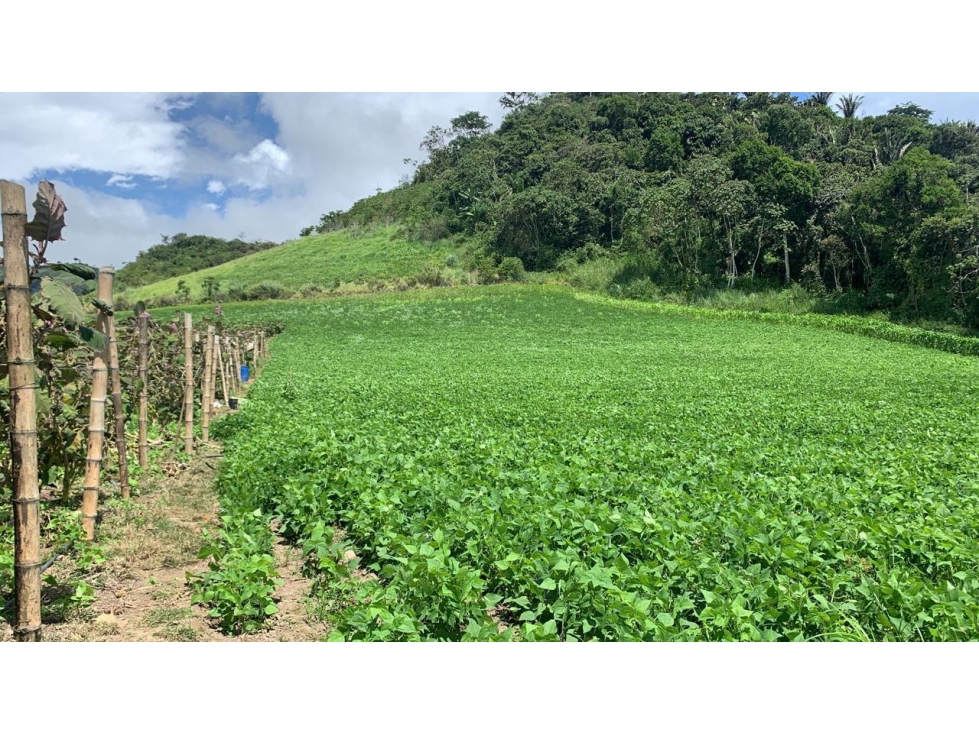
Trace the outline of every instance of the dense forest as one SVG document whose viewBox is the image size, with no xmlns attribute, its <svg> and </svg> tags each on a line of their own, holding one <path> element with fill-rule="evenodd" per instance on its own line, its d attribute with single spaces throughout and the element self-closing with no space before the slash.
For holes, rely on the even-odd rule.
<svg viewBox="0 0 979 734">
<path fill-rule="evenodd" d="M 419 147 L 427 157 L 398 188 L 358 201 L 348 212 L 331 212 L 302 233 L 322 232 L 356 223 L 399 220 L 413 235 L 434 240 L 452 234 L 476 235 L 495 258 L 519 257 L 529 270 L 552 269 L 571 258 L 580 262 L 617 253 L 628 264 L 625 274 L 672 291 L 733 288 L 756 289 L 797 283 L 819 297 L 859 310 L 884 310 L 908 319 L 935 319 L 979 327 L 979 127 L 973 121 L 933 121 L 931 111 L 909 102 L 878 116 L 860 116 L 860 96 L 817 93 L 801 98 L 788 93 L 553 93 L 507 93 L 499 102 L 510 110 L 495 132 L 481 113 L 469 112 L 429 131 Z"/>
<path fill-rule="evenodd" d="M 119 287 L 126 288 L 137 287 L 163 279 L 193 272 L 218 265 L 228 261 L 277 246 L 278 243 L 262 241 L 247 242 L 240 239 L 229 240 L 201 235 L 190 235 L 180 233 L 172 236 L 162 236 L 162 243 L 140 252 L 135 260 L 123 266 L 116 274 L 116 282 Z"/>
</svg>

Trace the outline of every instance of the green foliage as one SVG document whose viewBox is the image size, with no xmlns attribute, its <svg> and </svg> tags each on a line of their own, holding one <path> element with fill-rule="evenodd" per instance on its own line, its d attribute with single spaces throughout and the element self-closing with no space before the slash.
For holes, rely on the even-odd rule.
<svg viewBox="0 0 979 734">
<path fill-rule="evenodd" d="M 239 582 L 257 599 L 246 618 L 258 622 L 272 583 L 255 559 L 267 552 L 269 519 L 277 520 L 285 537 L 304 545 L 338 639 L 783 640 L 828 639 L 975 640 L 979 599 L 979 510 L 974 499 L 979 477 L 973 445 L 961 438 L 979 429 L 973 398 L 979 365 L 971 358 L 855 335 L 865 333 L 976 353 L 977 340 L 910 330 L 881 321 L 617 302 L 556 288 L 500 287 L 462 291 L 424 291 L 377 297 L 227 307 L 229 321 L 273 315 L 288 324 L 246 408 L 218 425 L 226 456 L 218 479 L 230 535 L 211 551 L 219 570 L 235 560 Z M 230 617 L 245 606 L 226 577 L 218 577 L 212 597 Z M 830 321 L 857 334 L 828 331 Z M 360 558 L 348 562 L 343 551 L 353 547 Z"/>
<path fill-rule="evenodd" d="M 522 282 L 526 277 L 526 273 L 522 262 L 519 258 L 513 257 L 508 257 L 502 259 L 497 269 L 502 280 L 509 282 Z"/>
<path fill-rule="evenodd" d="M 272 550 L 272 538 L 267 522 L 258 511 L 238 516 L 222 514 L 222 529 L 210 537 L 200 552 L 200 558 L 209 558 L 208 570 L 202 574 L 186 574 L 193 591 L 191 602 L 208 605 L 210 615 L 218 620 L 221 628 L 226 634 L 240 634 L 258 631 L 263 628 L 266 619 L 277 611 L 272 595 L 278 582 Z"/>
</svg>

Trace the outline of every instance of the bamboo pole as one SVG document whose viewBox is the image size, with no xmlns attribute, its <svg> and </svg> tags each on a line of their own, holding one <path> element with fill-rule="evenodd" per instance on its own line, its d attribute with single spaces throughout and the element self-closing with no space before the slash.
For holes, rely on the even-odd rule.
<svg viewBox="0 0 979 734">
<path fill-rule="evenodd" d="M 126 447 L 125 424 L 126 423 L 122 400 L 121 379 L 119 367 L 118 347 L 114 314 L 106 317 L 109 344 L 108 351 L 108 368 L 115 427 L 115 439 L 118 456 L 119 477 L 122 499 L 129 499 L 130 489 L 128 475 L 128 460 Z M 114 268 L 107 266 L 99 269 L 97 298 L 112 309 L 113 303 Z"/>
<path fill-rule="evenodd" d="M 105 411 L 108 369 L 102 356 L 96 356 L 93 361 L 92 374 L 92 392 L 88 436 L 88 451 L 84 482 L 82 510 L 82 524 L 87 540 L 94 540 L 100 488 L 100 476 L 105 426 Z"/>
<path fill-rule="evenodd" d="M 220 375 L 223 396 L 225 406 L 227 406 L 229 394 L 227 384 L 227 379 L 220 335 L 215 335 L 215 351 L 217 359 L 218 371 Z"/>
<path fill-rule="evenodd" d="M 8 181 L 0 181 L 0 206 L 2 210 L 2 220 L 7 341 L 10 395 L 10 447 L 12 460 L 14 537 L 15 615 L 14 635 L 18 641 L 39 641 L 41 628 L 41 598 L 39 488 L 37 461 L 36 398 L 35 369 L 32 338 L 33 317 L 30 301 L 28 251 L 25 229 L 27 220 L 25 191 L 22 186 Z"/>
<path fill-rule="evenodd" d="M 193 355 L 193 334 L 192 317 L 190 313 L 184 313 L 185 368 L 184 411 L 184 449 L 187 454 L 194 454 L 193 439 L 193 412 L 194 390 Z"/>
<path fill-rule="evenodd" d="M 202 414 L 201 419 L 202 435 L 202 439 L 205 443 L 209 441 L 209 432 L 211 405 L 213 402 L 210 397 L 210 383 L 212 382 L 213 360 L 213 342 L 214 326 L 209 326 L 207 332 L 207 337 L 204 342 L 204 370 L 202 392 Z"/>
<path fill-rule="evenodd" d="M 236 391 L 239 396 L 243 389 L 243 384 L 241 378 L 241 367 L 239 347 L 238 339 L 236 336 L 232 341 L 232 345 L 231 350 L 233 357 L 234 380 L 237 387 Z"/>
<path fill-rule="evenodd" d="M 240 391 L 238 381 L 235 375 L 235 359 L 233 338 L 229 336 L 225 336 L 225 346 L 227 354 L 227 368 L 229 379 L 230 390 L 234 396 L 238 396 Z"/>
<path fill-rule="evenodd" d="M 253 371 L 257 374 L 259 366 L 258 364 L 259 356 L 258 331 L 254 335 L 252 344 L 253 346 Z"/>
<path fill-rule="evenodd" d="M 138 376 L 140 381 L 138 447 L 138 459 L 140 466 L 144 469 L 148 468 L 148 393 L 147 374 L 148 352 L 148 324 L 149 314 L 144 311 L 138 315 L 138 355 L 139 359 Z"/>
<path fill-rule="evenodd" d="M 218 342 L 219 338 L 215 332 L 209 339 L 209 345 L 212 352 L 212 366 L 209 397 L 209 410 L 212 421 L 215 413 L 214 404 L 217 397 L 217 389 L 219 376 L 219 357 Z"/>
</svg>

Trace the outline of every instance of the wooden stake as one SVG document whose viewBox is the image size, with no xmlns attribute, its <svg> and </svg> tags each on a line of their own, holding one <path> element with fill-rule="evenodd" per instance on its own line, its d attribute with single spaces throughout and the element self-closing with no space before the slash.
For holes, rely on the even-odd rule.
<svg viewBox="0 0 979 734">
<path fill-rule="evenodd" d="M 140 466 L 144 469 L 148 468 L 148 393 L 147 374 L 148 352 L 148 324 L 149 314 L 144 311 L 138 315 L 138 378 L 141 384 L 139 400 L 139 407 L 138 456 Z"/>
<path fill-rule="evenodd" d="M 105 428 L 105 410 L 108 370 L 103 356 L 96 356 L 93 361 L 92 374 L 92 394 L 90 406 L 90 416 L 88 434 L 88 453 L 84 481 L 82 512 L 82 524 L 87 540 L 94 540 L 95 526 L 98 510 L 100 483 L 100 476 Z"/>
<path fill-rule="evenodd" d="M 193 353 L 193 334 L 192 317 L 190 313 L 184 313 L 185 367 L 184 414 L 184 449 L 187 454 L 194 454 L 193 439 L 193 412 L 194 390 Z"/>
<path fill-rule="evenodd" d="M 215 332 L 210 339 L 210 347 L 212 351 L 212 367 L 209 398 L 209 409 L 212 420 L 216 412 L 214 406 L 217 396 L 217 388 L 219 376 L 219 337 Z"/>
<path fill-rule="evenodd" d="M 209 326 L 207 332 L 207 337 L 204 341 L 204 370 L 202 392 L 202 412 L 201 421 L 202 431 L 202 439 L 205 443 L 209 441 L 209 432 L 211 405 L 213 401 L 210 398 L 210 386 L 212 381 L 213 361 L 213 342 L 214 326 Z"/>
<path fill-rule="evenodd" d="M 253 339 L 253 370 L 257 375 L 259 364 L 258 366 L 259 354 L 258 333 L 256 332 Z"/>
<path fill-rule="evenodd" d="M 123 409 L 116 329 L 114 316 L 109 314 L 106 319 L 109 343 L 108 354 L 109 377 L 111 388 L 112 406 L 115 424 L 115 439 L 118 456 L 120 485 L 122 498 L 127 500 L 130 495 L 125 430 L 125 414 Z M 114 268 L 107 266 L 99 269 L 97 298 L 111 308 L 113 304 L 113 290 Z"/>
<path fill-rule="evenodd" d="M 243 384 L 241 378 L 241 365 L 239 347 L 239 342 L 237 337 L 235 337 L 232 342 L 233 363 L 235 374 L 235 383 L 237 387 L 237 394 L 240 394 L 243 390 Z"/>
<path fill-rule="evenodd" d="M 227 406 L 229 394 L 227 385 L 227 381 L 224 358 L 223 357 L 223 350 L 221 346 L 221 337 L 218 335 L 215 336 L 215 351 L 217 360 L 218 370 L 220 376 L 223 396 L 225 406 Z"/>
<path fill-rule="evenodd" d="M 2 210 L 2 220 L 7 341 L 10 395 L 10 441 L 13 487 L 15 615 L 14 635 L 18 641 L 39 641 L 41 626 L 41 598 L 39 488 L 37 461 L 36 398 L 35 368 L 32 337 L 33 317 L 30 301 L 28 250 L 25 228 L 27 220 L 25 191 L 22 186 L 8 181 L 0 181 L 0 206 Z"/>
</svg>

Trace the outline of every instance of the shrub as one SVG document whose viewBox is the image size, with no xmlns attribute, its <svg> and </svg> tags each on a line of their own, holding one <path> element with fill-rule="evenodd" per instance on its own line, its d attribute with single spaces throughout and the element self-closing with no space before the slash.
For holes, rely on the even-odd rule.
<svg viewBox="0 0 979 734">
<path fill-rule="evenodd" d="M 321 285 L 315 284 L 307 284 L 298 289 L 298 296 L 302 298 L 314 298 L 324 293 L 325 289 Z"/>
<path fill-rule="evenodd" d="M 286 288 L 277 282 L 269 281 L 263 281 L 251 287 L 247 292 L 245 300 L 279 300 L 288 298 L 291 294 Z"/>
<path fill-rule="evenodd" d="M 497 269 L 500 278 L 505 281 L 518 282 L 524 281 L 526 277 L 526 272 L 522 261 L 516 257 L 507 257 L 502 259 Z"/>
<path fill-rule="evenodd" d="M 451 282 L 445 273 L 442 269 L 431 265 L 426 265 L 416 276 L 418 284 L 431 287 L 442 287 L 451 285 Z"/>
</svg>

